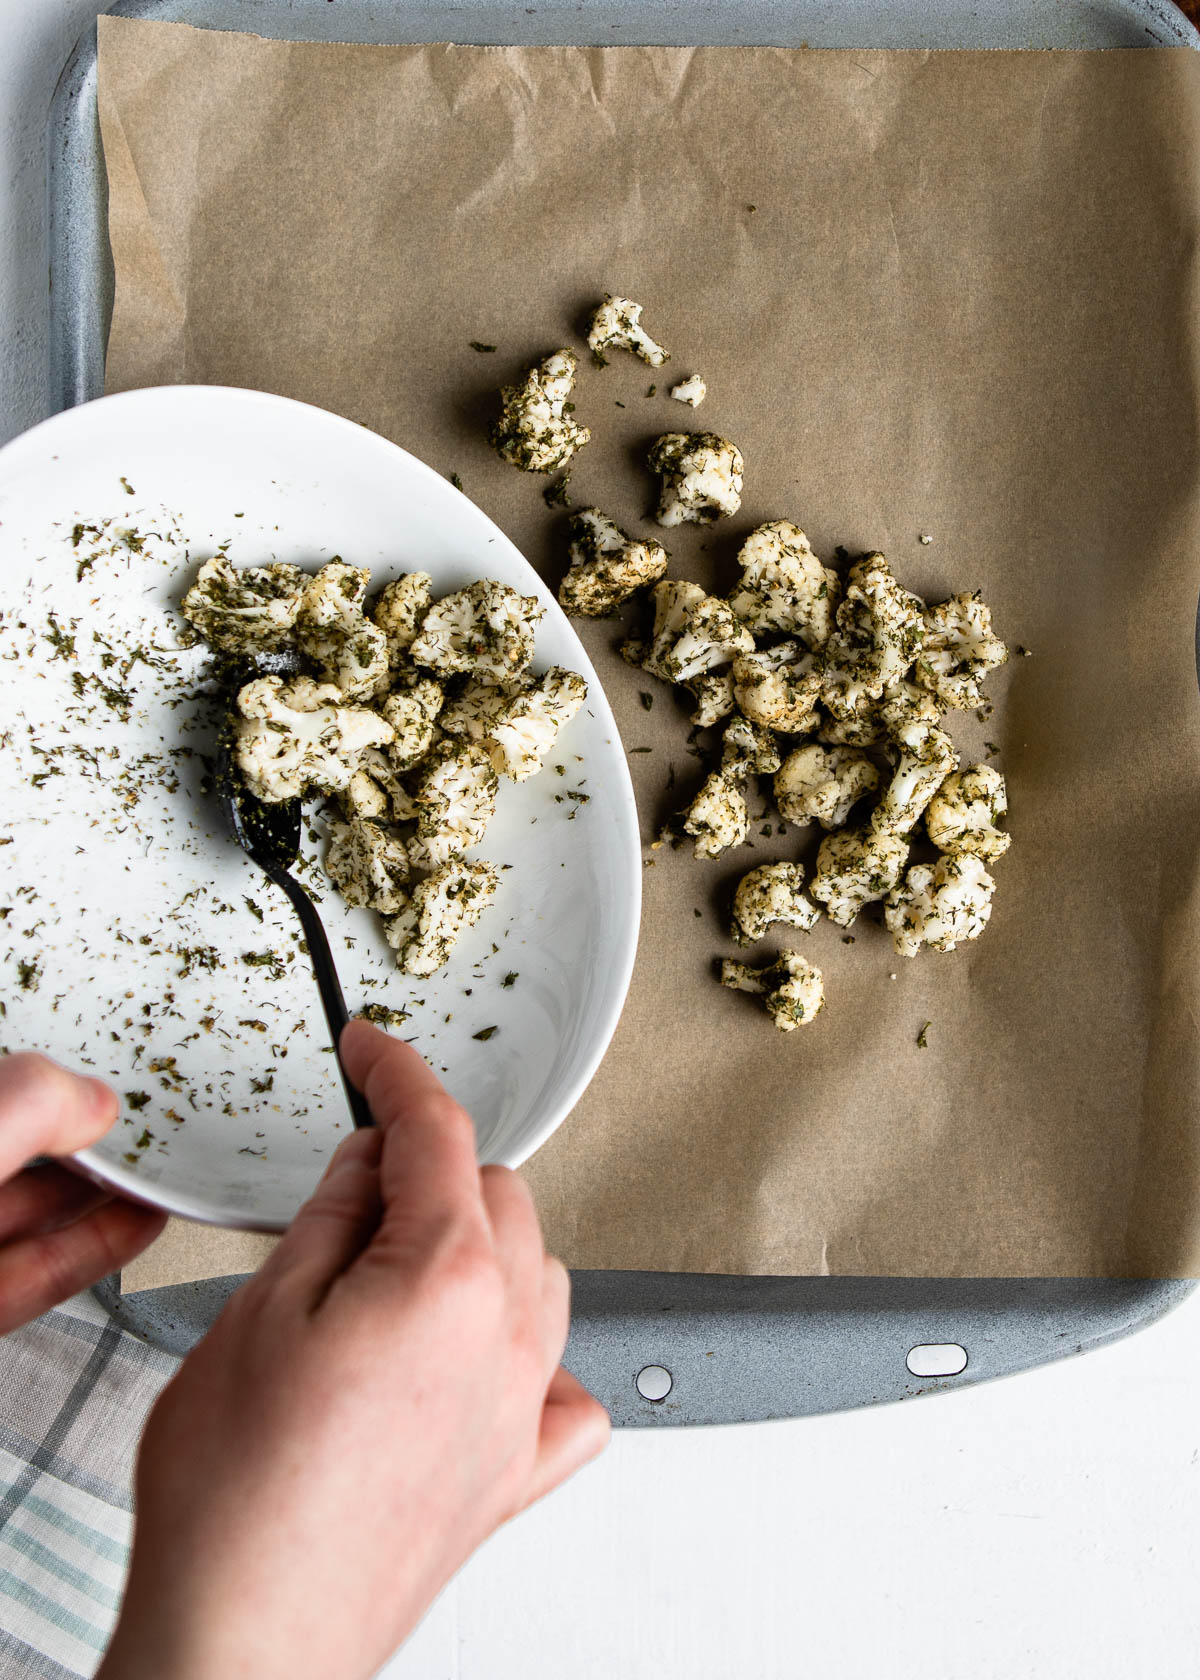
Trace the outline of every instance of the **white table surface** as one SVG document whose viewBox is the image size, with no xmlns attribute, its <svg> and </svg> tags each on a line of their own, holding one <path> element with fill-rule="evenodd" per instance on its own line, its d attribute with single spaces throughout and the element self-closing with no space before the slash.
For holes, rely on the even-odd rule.
<svg viewBox="0 0 1200 1680">
<path fill-rule="evenodd" d="M 386 1670 L 392 1680 L 707 1680 L 795 1680 L 809 1674 L 847 1680 L 1134 1680 L 1195 1673 L 1200 1649 L 1200 1299 L 1195 1296 L 1159 1326 L 1117 1346 L 1019 1378 L 914 1403 L 804 1422 L 619 1434 L 603 1461 L 492 1540 L 448 1589 L 407 1648 Z M 0 0 L 0 443 L 45 415 L 45 275 L 42 130 L 51 92 L 72 41 L 99 9 L 89 0 Z"/>
</svg>

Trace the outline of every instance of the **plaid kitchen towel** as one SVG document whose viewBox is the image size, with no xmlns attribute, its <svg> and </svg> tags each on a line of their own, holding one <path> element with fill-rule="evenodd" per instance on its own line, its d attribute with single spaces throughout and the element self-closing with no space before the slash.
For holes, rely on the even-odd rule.
<svg viewBox="0 0 1200 1680">
<path fill-rule="evenodd" d="M 116 1327 L 98 1302 L 84 1295 L 0 1340 L 0 1677 L 4 1680 L 74 1680 L 94 1674 L 114 1623 L 125 1574 L 131 1527 L 131 1473 L 143 1417 L 178 1362 Z"/>
</svg>

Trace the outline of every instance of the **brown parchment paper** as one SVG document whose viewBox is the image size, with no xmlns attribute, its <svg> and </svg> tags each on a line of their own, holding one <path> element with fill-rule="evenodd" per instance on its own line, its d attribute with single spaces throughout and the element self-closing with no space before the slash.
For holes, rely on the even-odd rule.
<svg viewBox="0 0 1200 1680">
<path fill-rule="evenodd" d="M 482 437 L 492 390 L 542 353 L 578 340 L 579 317 L 606 289 L 635 297 L 674 357 L 662 374 L 625 357 L 581 374 L 577 411 L 596 436 L 572 475 L 571 491 L 639 532 L 652 497 L 640 452 L 662 430 L 706 426 L 736 440 L 748 461 L 742 513 L 715 530 L 670 532 L 673 572 L 727 589 L 741 538 L 764 518 L 795 518 L 822 552 L 881 546 L 905 584 L 928 596 L 980 586 L 1008 643 L 1030 648 L 993 683 L 994 717 L 952 721 L 968 758 L 993 743 L 1010 783 L 1012 852 L 1000 862 L 993 924 L 978 945 L 905 963 L 865 916 L 848 942 L 824 921 L 805 944 L 825 974 L 829 1007 L 814 1027 L 784 1037 L 751 1002 L 714 984 L 730 883 L 755 861 L 812 854 L 813 839 L 762 837 L 717 866 L 649 848 L 639 965 L 616 1040 L 579 1109 L 527 1168 L 552 1246 L 574 1265 L 741 1272 L 948 1275 L 1196 1274 L 1200 1257 L 1197 1128 L 1200 741 L 1193 636 L 1200 563 L 1196 349 L 1200 62 L 1188 52 L 941 53 L 311 46 L 102 17 L 100 97 L 117 283 L 108 388 L 186 381 L 258 386 L 335 409 L 391 437 L 462 483 L 551 580 L 561 572 L 563 514 L 546 510 L 540 480 L 499 463 Z M 700 779 L 680 706 L 616 657 L 617 626 L 582 626 L 619 719 L 636 783 L 646 840 Z M 195 1237 L 129 1275 L 140 1286 L 253 1262 L 231 1239 Z M 664 378 L 700 371 L 710 391 L 698 415 L 666 398 Z"/>
</svg>

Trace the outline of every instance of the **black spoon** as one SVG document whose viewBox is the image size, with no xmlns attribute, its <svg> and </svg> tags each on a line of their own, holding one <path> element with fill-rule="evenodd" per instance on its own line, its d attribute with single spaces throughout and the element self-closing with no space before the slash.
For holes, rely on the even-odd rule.
<svg viewBox="0 0 1200 1680">
<path fill-rule="evenodd" d="M 355 1127 L 368 1127 L 374 1123 L 364 1097 L 350 1082 L 342 1065 L 339 1048 L 341 1034 L 349 1018 L 328 941 L 313 901 L 290 872 L 299 852 L 302 812 L 300 799 L 271 803 L 262 802 L 247 790 L 225 746 L 222 751 L 218 781 L 220 793 L 235 837 L 244 851 L 288 897 L 301 921 Z"/>
</svg>

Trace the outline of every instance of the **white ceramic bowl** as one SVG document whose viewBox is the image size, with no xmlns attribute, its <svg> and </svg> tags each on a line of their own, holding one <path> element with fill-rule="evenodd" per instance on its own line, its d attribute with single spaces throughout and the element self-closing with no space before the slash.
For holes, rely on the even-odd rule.
<svg viewBox="0 0 1200 1680">
<path fill-rule="evenodd" d="M 614 1031 L 633 966 L 642 872 L 633 792 L 611 712 L 586 655 L 552 595 L 504 535 L 466 497 L 412 456 L 352 422 L 287 399 L 232 388 L 172 387 L 111 396 L 61 414 L 0 450 L 0 712 L 10 733 L 0 769 L 0 904 L 12 907 L 0 930 L 7 952 L 5 1043 L 38 1048 L 108 1079 L 124 1096 L 122 1122 L 79 1160 L 86 1170 L 132 1194 L 188 1217 L 260 1230 L 285 1226 L 350 1124 L 314 982 L 291 907 L 234 845 L 205 783 L 202 756 L 213 744 L 204 704 L 177 698 L 206 656 L 177 647 L 177 602 L 197 563 L 226 542 L 235 564 L 275 558 L 316 566 L 336 553 L 371 570 L 374 583 L 416 567 L 431 572 L 440 593 L 487 576 L 544 602 L 535 669 L 562 663 L 587 677 L 591 693 L 540 777 L 501 787 L 500 809 L 478 854 L 506 866 L 496 901 L 434 980 L 414 983 L 397 972 L 377 918 L 326 892 L 320 905 L 351 1013 L 371 1001 L 408 1012 L 403 1028 L 475 1117 L 481 1161 L 519 1164 L 562 1122 L 588 1083 Z M 122 670 L 130 648 L 150 655 Z"/>
</svg>

